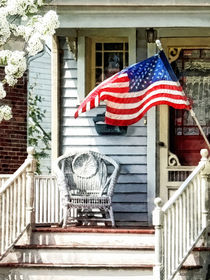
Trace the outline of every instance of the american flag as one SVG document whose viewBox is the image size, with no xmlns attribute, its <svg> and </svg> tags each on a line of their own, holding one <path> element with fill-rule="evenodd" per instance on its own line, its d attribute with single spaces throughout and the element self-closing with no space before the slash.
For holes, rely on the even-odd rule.
<svg viewBox="0 0 210 280">
<path fill-rule="evenodd" d="M 162 104 L 166 104 L 177 109 L 185 109 L 190 110 L 191 108 L 190 104 L 185 95 L 181 86 L 168 61 L 163 51 L 159 51 L 161 52 L 143 61 L 130 66 L 117 73 L 104 81 L 90 92 L 78 108 L 75 114 L 75 119 L 82 113 L 99 106 L 101 101 L 104 101 L 106 105 L 105 122 L 106 124 L 120 126 L 127 126 L 135 123 L 140 120 L 151 107 Z"/>
</svg>

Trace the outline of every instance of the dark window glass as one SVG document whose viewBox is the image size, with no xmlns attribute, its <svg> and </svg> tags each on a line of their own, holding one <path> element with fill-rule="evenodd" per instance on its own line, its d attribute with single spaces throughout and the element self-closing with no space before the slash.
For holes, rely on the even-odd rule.
<svg viewBox="0 0 210 280">
<path fill-rule="evenodd" d="M 96 43 L 96 50 L 102 50 L 102 43 Z"/>
<path fill-rule="evenodd" d="M 123 43 L 104 43 L 104 48 L 105 52 L 107 50 L 123 50 Z"/>
<path fill-rule="evenodd" d="M 100 52 L 96 52 L 96 66 L 102 66 L 102 53 Z"/>
<path fill-rule="evenodd" d="M 100 68 L 96 68 L 96 73 L 95 71 L 96 78 L 95 76 L 96 80 L 96 85 L 100 83 L 101 81 L 102 83 L 102 69 Z"/>
<path fill-rule="evenodd" d="M 120 71 L 123 67 L 123 53 L 111 52 L 107 52 L 105 53 L 104 54 L 104 70 L 105 78 L 107 78 Z"/>
</svg>

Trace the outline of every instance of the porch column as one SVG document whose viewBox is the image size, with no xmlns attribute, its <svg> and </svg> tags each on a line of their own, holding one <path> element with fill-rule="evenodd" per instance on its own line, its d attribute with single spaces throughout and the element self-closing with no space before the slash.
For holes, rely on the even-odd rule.
<svg viewBox="0 0 210 280">
<path fill-rule="evenodd" d="M 147 121 L 146 119 L 147 125 L 147 175 L 147 179 L 148 201 L 148 223 L 152 225 L 152 216 L 151 214 L 154 208 L 154 200 L 156 196 L 156 126 L 156 107 L 152 107 L 147 113 Z M 147 43 L 147 57 L 153 56 L 156 52 L 156 43 Z"/>
<path fill-rule="evenodd" d="M 51 91 L 52 96 L 51 125 L 51 131 L 52 135 L 51 140 L 51 164 L 52 166 L 59 153 L 59 110 L 60 106 L 59 101 L 59 78 L 60 74 L 59 63 L 59 47 L 58 38 L 57 36 L 53 36 L 52 41 L 52 48 L 51 65 L 52 83 L 51 81 L 52 86 Z"/>
</svg>

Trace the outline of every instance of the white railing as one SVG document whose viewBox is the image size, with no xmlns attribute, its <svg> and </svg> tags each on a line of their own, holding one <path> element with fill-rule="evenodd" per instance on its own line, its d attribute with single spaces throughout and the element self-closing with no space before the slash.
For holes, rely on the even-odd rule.
<svg viewBox="0 0 210 280">
<path fill-rule="evenodd" d="M 4 185 L 7 180 L 7 178 L 8 180 L 11 175 L 12 174 L 10 174 L 0 174 L 0 189 L 3 185 L 3 183 Z"/>
<path fill-rule="evenodd" d="M 62 223 L 63 213 L 61 201 L 60 192 L 57 186 L 56 176 L 52 175 L 35 175 L 34 178 L 35 195 L 34 199 L 35 217 L 35 224 L 41 225 L 48 224 L 58 224 Z M 0 189 L 12 175 L 10 174 L 0 174 Z"/>
<path fill-rule="evenodd" d="M 31 146 L 27 149 L 28 157 L 18 170 L 12 175 L 1 185 L 0 190 L 0 254 L 0 258 L 2 258 L 6 252 L 10 249 L 26 230 L 28 230 L 27 233 L 30 234 L 30 227 L 32 227 L 34 223 L 34 211 L 33 207 L 34 193 L 34 181 L 35 161 L 33 157 L 34 150 Z"/>
<path fill-rule="evenodd" d="M 161 207 L 162 202 L 160 198 L 156 198 L 155 201 L 156 208 L 153 212 L 153 223 L 155 227 L 155 264 L 153 273 L 155 280 L 168 280 L 173 279 L 196 244 L 207 227 L 208 211 L 208 180 L 210 177 L 210 161 L 207 159 L 208 153 L 204 148 L 201 152 L 202 158 L 199 164 L 191 174 L 163 207 Z"/>
<path fill-rule="evenodd" d="M 61 223 L 63 215 L 62 208 L 60 193 L 59 188 L 58 190 L 57 184 L 56 177 L 52 175 L 36 175 L 35 178 L 35 223 L 38 224 L 57 224 Z"/>
</svg>

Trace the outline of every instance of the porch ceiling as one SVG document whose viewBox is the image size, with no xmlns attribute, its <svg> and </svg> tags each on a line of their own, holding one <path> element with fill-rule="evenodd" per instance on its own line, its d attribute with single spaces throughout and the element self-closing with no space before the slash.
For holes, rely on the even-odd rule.
<svg viewBox="0 0 210 280">
<path fill-rule="evenodd" d="M 53 1 L 51 5 L 56 9 L 60 17 L 60 28 L 130 28 L 137 27 L 135 28 L 146 27 L 210 27 L 209 15 L 210 9 L 210 4 L 205 1 L 185 1 L 181 3 L 183 1 L 173 1 L 174 4 L 165 4 L 169 1 L 158 1 L 147 1 L 146 5 L 141 1 L 120 1 L 118 0 L 111 2 L 115 4 L 110 4 L 110 1 L 103 1 L 103 4 L 98 1 L 79 1 L 73 0 L 71 1 L 64 0 L 60 1 Z"/>
<path fill-rule="evenodd" d="M 74 5 L 81 6 L 79 5 L 86 6 L 94 6 L 92 5 L 99 6 L 150 6 L 148 5 L 155 6 L 194 6 L 202 6 L 209 5 L 209 1 L 207 0 L 146 0 L 148 1 L 142 0 L 105 0 L 101 1 L 95 0 L 52 0 L 51 3 L 53 5 L 57 5 L 61 6 L 65 5 L 70 6 L 76 6 Z"/>
</svg>

